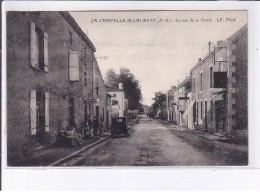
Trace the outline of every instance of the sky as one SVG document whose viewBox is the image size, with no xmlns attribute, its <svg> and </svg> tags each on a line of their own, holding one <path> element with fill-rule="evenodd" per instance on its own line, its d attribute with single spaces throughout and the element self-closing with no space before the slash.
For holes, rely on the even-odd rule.
<svg viewBox="0 0 260 194">
<path fill-rule="evenodd" d="M 247 22 L 247 11 L 119 11 L 93 12 L 70 12 L 73 17 L 95 46 L 96 50 L 95 54 L 101 71 L 104 78 L 108 69 L 113 68 L 117 73 L 121 67 L 127 67 L 135 76 L 140 82 L 143 99 L 143 104 L 150 105 L 153 103 L 154 92 L 161 91 L 165 92 L 173 86 L 178 85 L 178 81 L 183 81 L 189 74 L 192 67 L 196 65 L 198 59 L 206 56 L 208 52 L 208 42 L 211 41 L 215 43 L 219 40 L 224 40 L 228 38 Z M 107 19 L 115 19 L 112 22 Z"/>
</svg>

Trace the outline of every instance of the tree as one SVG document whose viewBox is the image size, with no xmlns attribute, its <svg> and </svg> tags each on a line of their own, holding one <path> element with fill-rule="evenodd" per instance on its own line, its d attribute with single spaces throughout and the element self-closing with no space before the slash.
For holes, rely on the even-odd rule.
<svg viewBox="0 0 260 194">
<path fill-rule="evenodd" d="M 154 102 L 152 105 L 152 108 L 153 112 L 156 112 L 161 102 L 166 100 L 166 94 L 165 94 L 161 91 L 157 92 L 154 93 L 155 97 L 153 98 Z"/>
<path fill-rule="evenodd" d="M 115 71 L 115 70 L 111 68 L 112 69 L 109 69 L 106 73 L 105 78 L 105 82 L 111 86 L 112 87 L 116 87 L 114 88 L 118 87 L 118 76 Z"/>
<path fill-rule="evenodd" d="M 123 87 L 125 94 L 125 96 L 128 100 L 128 106 L 130 110 L 134 110 L 138 109 L 141 103 L 142 98 L 141 89 L 139 83 L 139 81 L 135 79 L 135 77 L 128 68 L 122 67 L 120 70 L 119 74 L 117 75 L 113 69 L 109 69 L 106 74 L 106 83 L 112 86 L 113 87 L 118 88 L 118 84 L 121 83 L 123 83 Z"/>
</svg>

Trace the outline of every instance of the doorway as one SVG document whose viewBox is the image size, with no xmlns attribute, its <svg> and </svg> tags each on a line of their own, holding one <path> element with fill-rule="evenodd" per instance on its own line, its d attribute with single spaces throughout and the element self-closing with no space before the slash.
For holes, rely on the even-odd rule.
<svg viewBox="0 0 260 194">
<path fill-rule="evenodd" d="M 106 127 L 109 128 L 109 111 L 107 111 L 106 114 Z"/>
<path fill-rule="evenodd" d="M 75 108 L 74 102 L 74 98 L 70 98 L 69 101 L 69 120 L 70 126 L 71 128 L 73 123 L 74 125 L 75 120 L 75 116 L 74 112 Z"/>
<path fill-rule="evenodd" d="M 208 122 L 207 117 L 207 101 L 205 101 L 205 129 L 208 129 L 208 123 L 207 120 Z"/>
<path fill-rule="evenodd" d="M 36 131 L 36 143 L 41 145 L 45 142 L 43 141 L 45 130 L 45 93 L 42 91 L 37 91 L 36 94 L 36 124 L 37 122 Z"/>
<path fill-rule="evenodd" d="M 217 101 L 215 102 L 216 118 L 216 126 L 217 132 L 225 132 L 226 130 L 226 108 L 225 101 L 223 100 L 219 100 L 221 101 Z"/>
<path fill-rule="evenodd" d="M 96 117 L 98 125 L 99 123 L 99 118 L 100 120 L 99 115 L 99 106 L 96 106 Z"/>
</svg>

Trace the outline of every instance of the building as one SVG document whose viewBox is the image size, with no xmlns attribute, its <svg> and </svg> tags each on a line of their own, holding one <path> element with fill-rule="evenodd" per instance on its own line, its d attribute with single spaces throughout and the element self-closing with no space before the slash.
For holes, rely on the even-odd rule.
<svg viewBox="0 0 260 194">
<path fill-rule="evenodd" d="M 167 115 L 166 104 L 166 100 L 162 100 L 161 102 L 160 100 L 159 106 L 157 110 L 157 115 L 160 119 L 165 120 L 167 119 Z"/>
<path fill-rule="evenodd" d="M 231 137 L 247 137 L 248 119 L 248 84 L 247 79 L 248 57 L 248 29 L 247 24 L 242 27 L 230 37 L 224 41 L 218 41 L 216 45 L 209 43 L 209 53 L 203 59 L 199 59 L 198 63 L 190 71 L 192 82 L 192 120 L 195 128 L 203 129 L 213 133 L 219 133 Z"/>
<path fill-rule="evenodd" d="M 142 104 L 143 113 L 146 114 L 150 113 L 149 112 L 150 107 L 147 105 Z"/>
<path fill-rule="evenodd" d="M 191 101 L 190 103 L 191 97 L 191 76 L 189 76 L 182 82 L 181 82 L 179 86 L 174 90 L 173 91 L 173 100 L 172 104 L 173 118 L 173 123 L 177 124 L 181 126 L 188 127 L 192 128 L 192 125 L 190 113 Z"/>
<path fill-rule="evenodd" d="M 55 143 L 60 129 L 65 125 L 69 126 L 75 122 L 78 127 L 78 132 L 81 133 L 84 126 L 87 115 L 93 119 L 95 115 L 98 119 L 107 119 L 105 112 L 107 109 L 107 94 L 104 82 L 94 55 L 95 49 L 94 45 L 82 31 L 71 15 L 67 12 L 8 12 L 7 15 L 7 121 L 7 137 L 8 165 L 13 159 L 17 160 L 23 157 L 33 149 L 50 144 Z"/>
<path fill-rule="evenodd" d="M 171 123 L 174 123 L 174 111 L 175 113 L 174 107 L 175 103 L 174 105 L 174 91 L 176 90 L 176 86 L 172 86 L 171 89 L 166 92 L 166 103 L 167 117 L 167 121 Z"/>
<path fill-rule="evenodd" d="M 125 114 L 125 96 L 123 88 L 123 83 L 119 83 L 119 87 L 118 88 L 114 88 L 110 86 L 107 83 L 107 89 L 108 93 L 112 96 L 111 99 L 111 104 L 112 116 L 117 117 L 123 117 Z"/>
<path fill-rule="evenodd" d="M 105 126 L 106 124 L 106 129 L 110 129 L 109 130 L 111 129 L 112 119 L 111 114 L 112 116 L 111 102 L 113 101 L 111 100 L 112 96 L 108 93 L 107 92 L 106 105 L 107 109 L 106 110 L 106 121 Z"/>
</svg>

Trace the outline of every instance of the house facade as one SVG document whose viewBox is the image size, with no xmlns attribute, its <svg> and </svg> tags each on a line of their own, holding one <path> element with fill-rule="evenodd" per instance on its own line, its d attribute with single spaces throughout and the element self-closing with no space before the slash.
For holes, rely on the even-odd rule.
<svg viewBox="0 0 260 194">
<path fill-rule="evenodd" d="M 236 136 L 247 137 L 248 103 L 247 97 L 248 89 L 247 75 L 248 61 L 247 38 L 248 40 L 247 25 L 246 24 L 225 41 L 218 41 L 217 44 L 212 47 L 210 42 L 209 45 L 209 51 L 208 55 L 198 62 L 190 71 L 192 82 L 192 93 L 191 97 L 192 103 L 192 120 L 194 127 L 206 130 L 210 132 L 223 134 L 227 136 Z"/>
<path fill-rule="evenodd" d="M 174 106 L 175 105 L 174 102 L 174 91 L 176 90 L 176 86 L 172 86 L 171 89 L 166 92 L 166 103 L 167 117 L 167 121 L 171 123 L 174 123 L 175 119 L 174 121 L 174 115 L 175 111 Z"/>
<path fill-rule="evenodd" d="M 109 86 L 107 86 L 107 90 L 108 92 L 111 96 L 111 113 L 113 117 L 123 117 L 125 114 L 125 96 L 123 88 L 123 83 L 119 83 L 119 87 L 118 88 L 114 88 Z"/>
<path fill-rule="evenodd" d="M 95 48 L 93 44 L 82 31 L 71 15 L 67 12 L 8 12 L 7 15 L 7 121 L 7 137 L 8 161 L 15 159 L 21 158 L 25 155 L 32 149 L 50 144 L 55 143 L 60 129 L 65 125 L 69 126 L 73 123 L 77 124 L 80 134 L 85 123 L 86 116 L 88 115 L 92 118 L 96 116 L 106 119 L 105 109 L 107 109 L 106 104 L 107 95 L 103 79 L 94 56 Z"/>
<path fill-rule="evenodd" d="M 189 76 L 173 91 L 173 101 L 172 105 L 173 115 L 173 123 L 177 124 L 181 126 L 188 127 L 192 127 L 191 123 L 190 110 L 190 105 L 191 97 L 190 99 L 191 91 L 191 77 Z"/>
</svg>

